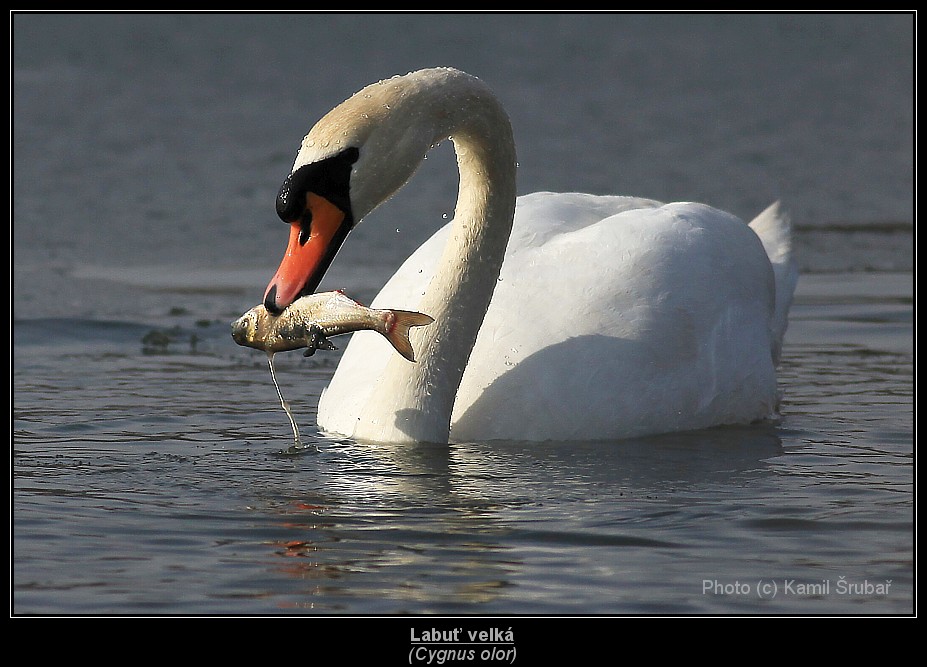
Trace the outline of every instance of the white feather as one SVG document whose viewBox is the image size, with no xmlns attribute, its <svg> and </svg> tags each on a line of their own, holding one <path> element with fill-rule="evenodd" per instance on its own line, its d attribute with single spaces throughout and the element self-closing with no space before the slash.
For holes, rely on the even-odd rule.
<svg viewBox="0 0 927 667">
<path fill-rule="evenodd" d="M 773 415 L 778 407 L 775 369 L 795 280 L 788 223 L 774 206 L 749 225 L 729 214 L 701 204 L 657 202 L 638 198 L 567 193 L 538 193 L 518 198 L 511 230 L 497 220 L 508 185 L 494 183 L 493 175 L 515 167 L 493 162 L 500 139 L 487 122 L 486 133 L 456 139 L 462 179 L 456 218 L 421 246 L 390 279 L 371 306 L 426 311 L 443 306 L 438 293 L 460 306 L 470 319 L 456 320 L 453 328 L 471 326 L 476 340 L 459 373 L 439 369 L 456 330 L 435 330 L 417 339 L 420 368 L 409 367 L 379 337 L 354 337 L 319 405 L 319 424 L 324 430 L 372 440 L 600 440 L 747 422 Z M 505 249 L 501 272 L 476 260 L 455 262 L 455 252 L 473 258 Z M 441 86 L 473 85 L 471 78 L 444 77 Z M 503 228 L 474 241 L 472 226 Z M 427 108 L 404 121 L 425 122 L 434 115 Z M 421 104 L 435 104 L 440 95 L 420 95 Z M 430 73 L 412 75 L 417 90 Z M 404 119 L 386 116 L 379 122 L 403 124 Z M 377 178 L 358 169 L 354 178 Z M 435 111 L 447 126 L 446 108 Z M 417 422 L 423 414 L 430 419 L 425 427 Z"/>
</svg>

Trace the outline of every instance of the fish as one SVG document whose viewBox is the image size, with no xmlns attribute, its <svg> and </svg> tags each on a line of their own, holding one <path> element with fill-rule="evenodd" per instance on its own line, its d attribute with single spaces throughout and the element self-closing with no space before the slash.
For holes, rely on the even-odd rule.
<svg viewBox="0 0 927 667">
<path fill-rule="evenodd" d="M 339 290 L 306 295 L 293 302 L 279 316 L 271 313 L 260 303 L 232 323 L 232 338 L 240 345 L 264 351 L 269 354 L 305 348 L 304 356 L 311 356 L 319 349 L 333 350 L 337 349 L 327 338 L 362 330 L 376 331 L 385 337 L 399 354 L 411 362 L 416 361 L 409 336 L 410 328 L 430 325 L 435 320 L 426 314 L 405 310 L 368 308 L 355 301 Z"/>
</svg>

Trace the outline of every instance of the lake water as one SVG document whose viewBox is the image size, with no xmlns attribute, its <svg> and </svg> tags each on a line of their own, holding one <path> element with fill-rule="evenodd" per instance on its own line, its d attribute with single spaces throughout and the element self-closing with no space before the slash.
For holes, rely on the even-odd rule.
<svg viewBox="0 0 927 667">
<path fill-rule="evenodd" d="M 914 375 L 913 18 L 908 15 L 268 15 L 17 15 L 13 19 L 13 262 L 11 611 L 18 615 L 532 615 L 797 614 L 907 615 L 914 612 Z M 447 64 L 475 73 L 494 87 L 512 115 L 519 147 L 519 191 L 574 190 L 705 201 L 749 219 L 777 198 L 792 211 L 802 272 L 780 369 L 782 422 L 606 443 L 518 443 L 376 446 L 326 437 L 315 429 L 315 407 L 340 353 L 276 355 L 278 379 L 312 452 L 286 454 L 292 436 L 262 354 L 235 346 L 228 323 L 257 302 L 284 249 L 286 229 L 274 216 L 273 200 L 304 133 L 327 110 L 368 82 L 421 67 Z M 322 287 L 341 287 L 368 300 L 406 255 L 452 212 L 456 183 L 453 154 L 441 146 L 408 187 L 355 230 Z"/>
</svg>

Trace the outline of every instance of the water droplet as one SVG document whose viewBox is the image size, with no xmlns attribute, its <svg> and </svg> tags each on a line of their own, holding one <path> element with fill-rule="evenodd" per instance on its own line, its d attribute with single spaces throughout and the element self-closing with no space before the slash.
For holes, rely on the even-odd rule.
<svg viewBox="0 0 927 667">
<path fill-rule="evenodd" d="M 307 147 L 312 147 L 315 145 L 315 141 L 313 140 L 308 140 L 306 143 Z"/>
<path fill-rule="evenodd" d="M 321 145 L 324 149 L 324 147 L 328 147 L 329 143 L 329 141 L 327 140 L 323 140 L 321 141 Z"/>
<path fill-rule="evenodd" d="M 447 213 L 443 213 L 442 216 L 443 219 L 447 219 L 448 218 L 448 214 Z"/>
</svg>

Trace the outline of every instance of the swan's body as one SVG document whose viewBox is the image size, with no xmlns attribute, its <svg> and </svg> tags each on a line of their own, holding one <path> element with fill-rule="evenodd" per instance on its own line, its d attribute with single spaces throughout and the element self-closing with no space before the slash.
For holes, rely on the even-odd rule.
<svg viewBox="0 0 927 667">
<path fill-rule="evenodd" d="M 796 278 L 787 223 L 774 205 L 749 226 L 734 216 L 700 204 L 667 204 L 626 197 L 539 193 L 515 200 L 515 153 L 507 117 L 481 82 L 458 70 L 424 70 L 369 86 L 325 117 L 305 139 L 293 170 L 310 167 L 349 147 L 357 147 L 350 176 L 350 216 L 359 220 L 409 178 L 429 147 L 450 135 L 457 150 L 461 184 L 454 221 L 421 246 L 394 275 L 374 302 L 433 315 L 436 324 L 414 332 L 413 343 L 420 363 L 411 365 L 374 337 L 354 337 L 319 405 L 318 424 L 323 430 L 371 441 L 566 440 L 609 439 L 753 421 L 774 414 L 778 403 L 775 370 Z M 274 279 L 267 292 L 270 306 L 282 280 Z"/>
</svg>

